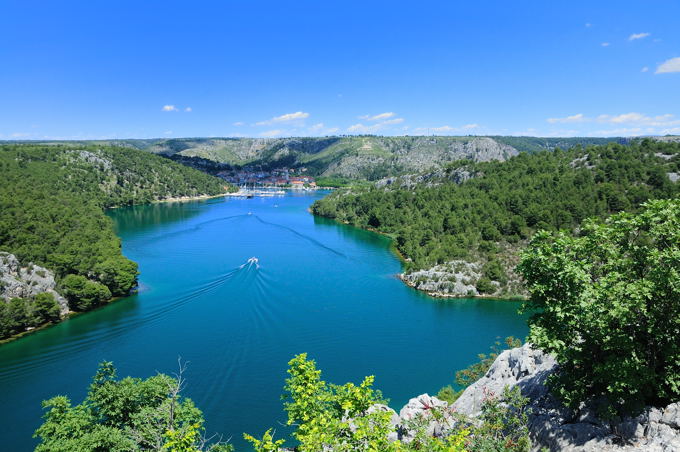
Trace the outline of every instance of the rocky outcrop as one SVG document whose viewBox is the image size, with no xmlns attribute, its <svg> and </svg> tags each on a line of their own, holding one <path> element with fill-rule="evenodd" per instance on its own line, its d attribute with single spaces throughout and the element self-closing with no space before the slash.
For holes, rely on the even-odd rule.
<svg viewBox="0 0 680 452">
<path fill-rule="evenodd" d="M 460 260 L 456 260 L 443 264 L 435 266 L 429 269 L 418 270 L 408 273 L 401 274 L 400 279 L 413 288 L 424 291 L 433 296 L 450 297 L 479 296 L 479 293 L 475 285 L 481 276 L 481 265 L 478 263 L 471 263 Z"/>
<path fill-rule="evenodd" d="M 55 290 L 56 284 L 53 273 L 45 268 L 36 265 L 30 264 L 26 266 L 22 266 L 17 258 L 12 254 L 5 252 L 0 252 L 0 299 L 8 300 L 12 298 L 28 298 L 44 292 L 51 293 L 60 305 L 60 310 L 62 315 L 69 312 L 67 300 L 63 297 Z"/>
<path fill-rule="evenodd" d="M 430 172 L 424 173 L 410 174 L 401 176 L 384 178 L 377 181 L 374 185 L 378 188 L 391 189 L 398 189 L 402 188 L 411 189 L 418 187 L 434 187 L 449 182 L 460 184 L 478 175 L 473 173 L 468 168 L 462 167 L 453 169 L 438 168 Z"/>
<path fill-rule="evenodd" d="M 491 393 L 499 394 L 505 387 L 519 387 L 523 395 L 529 399 L 529 429 L 535 451 L 544 447 L 552 451 L 579 452 L 611 451 L 621 452 L 636 451 L 663 452 L 680 451 L 680 403 L 675 403 L 662 408 L 649 407 L 637 416 L 607 421 L 597 418 L 594 408 L 585 404 L 578 410 L 572 410 L 565 407 L 551 395 L 545 385 L 546 378 L 557 369 L 557 364 L 553 358 L 527 344 L 522 347 L 505 351 L 499 355 L 483 378 L 467 388 L 453 406 L 457 412 L 473 417 L 480 415 L 481 404 L 485 396 Z"/>
<path fill-rule="evenodd" d="M 525 245 L 527 241 L 521 241 L 513 244 L 505 242 L 496 243 L 498 251 L 495 255 L 504 271 L 505 277 L 498 280 L 489 280 L 487 285 L 483 289 L 485 293 L 480 293 L 479 281 L 485 276 L 484 268 L 486 260 L 480 256 L 476 262 L 474 256 L 468 259 L 472 261 L 454 260 L 425 269 L 414 270 L 398 275 L 401 280 L 408 285 L 436 297 L 476 297 L 480 296 L 513 298 L 526 296 L 527 292 L 520 275 L 515 270 L 518 263 L 520 251 Z"/>
</svg>

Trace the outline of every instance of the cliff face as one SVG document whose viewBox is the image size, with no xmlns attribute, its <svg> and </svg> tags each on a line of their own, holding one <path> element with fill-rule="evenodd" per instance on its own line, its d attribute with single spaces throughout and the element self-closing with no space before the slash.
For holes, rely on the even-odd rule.
<svg viewBox="0 0 680 452">
<path fill-rule="evenodd" d="M 247 165 L 260 168 L 289 167 L 306 167 L 311 175 L 375 180 L 384 177 L 419 172 L 438 168 L 442 165 L 456 160 L 467 159 L 478 161 L 503 160 L 519 153 L 516 148 L 489 137 L 394 137 L 356 136 L 351 137 L 297 138 L 255 139 L 250 138 L 230 139 L 215 138 L 159 140 L 151 144 L 145 142 L 142 147 L 146 151 L 182 158 L 206 159 L 221 163 L 240 166 Z M 191 160 L 183 162 L 191 165 Z"/>
<path fill-rule="evenodd" d="M 490 392 L 499 394 L 505 386 L 520 388 L 523 395 L 530 399 L 529 429 L 535 451 L 544 446 L 551 451 L 614 452 L 651 451 L 668 452 L 680 450 L 680 403 L 674 403 L 664 407 L 647 407 L 639 416 L 607 421 L 598 418 L 593 408 L 585 403 L 579 410 L 572 410 L 565 407 L 550 394 L 545 384 L 546 378 L 558 368 L 555 360 L 541 351 L 533 349 L 527 344 L 522 347 L 504 351 L 497 358 L 485 376 L 467 388 L 453 406 L 457 412 L 474 417 L 479 415 L 483 398 Z"/>
<path fill-rule="evenodd" d="M 0 298 L 5 301 L 15 298 L 30 298 L 40 293 L 51 293 L 60 306 L 61 315 L 65 314 L 69 311 L 66 299 L 56 292 L 56 284 L 53 273 L 45 268 L 36 265 L 30 264 L 26 266 L 22 266 L 16 257 L 12 254 L 4 252 L 0 252 Z"/>
</svg>

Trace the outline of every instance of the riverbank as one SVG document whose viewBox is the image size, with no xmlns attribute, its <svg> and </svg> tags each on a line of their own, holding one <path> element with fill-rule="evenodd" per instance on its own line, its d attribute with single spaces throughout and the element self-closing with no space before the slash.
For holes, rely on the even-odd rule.
<svg viewBox="0 0 680 452">
<path fill-rule="evenodd" d="M 224 197 L 229 196 L 232 192 L 227 192 L 223 193 L 214 195 L 198 195 L 194 196 L 174 197 L 167 198 L 159 200 L 152 201 L 152 203 L 163 203 L 182 202 L 186 202 L 204 200 Z"/>
<path fill-rule="evenodd" d="M 487 295 L 481 294 L 473 295 L 457 294 L 435 291 L 430 291 L 418 288 L 417 284 L 408 280 L 405 273 L 401 273 L 396 275 L 404 284 L 414 289 L 425 293 L 429 296 L 436 298 L 459 299 L 481 299 L 497 301 L 525 301 L 529 298 L 524 295 L 511 294 L 499 295 Z"/>
<path fill-rule="evenodd" d="M 447 299 L 479 299 L 499 301 L 524 301 L 529 298 L 524 294 L 514 293 L 499 293 L 487 294 L 481 293 L 476 289 L 475 285 L 467 282 L 463 283 L 463 277 L 456 273 L 451 273 L 444 275 L 447 280 L 443 283 L 449 286 L 450 279 L 455 277 L 457 286 L 450 286 L 457 288 L 454 292 L 443 290 L 431 290 L 441 281 L 430 278 L 424 280 L 409 278 L 412 274 L 403 272 L 395 275 L 403 283 L 409 287 L 434 298 Z M 394 236 L 370 227 L 358 227 L 346 222 L 333 219 L 337 223 L 353 227 L 375 233 L 390 239 L 390 250 L 399 260 L 402 266 L 413 261 L 402 253 L 396 245 L 396 241 Z M 481 265 L 462 261 L 453 261 L 449 264 L 463 265 L 469 268 L 478 267 L 473 274 L 465 274 L 464 277 L 472 277 L 475 281 L 480 278 Z M 436 266 L 431 269 L 418 270 L 417 272 L 431 273 L 440 266 Z M 315 215 L 310 206 L 307 211 L 313 215 Z M 435 271 L 433 273 L 443 273 Z M 516 285 L 520 284 L 518 281 Z"/>
</svg>

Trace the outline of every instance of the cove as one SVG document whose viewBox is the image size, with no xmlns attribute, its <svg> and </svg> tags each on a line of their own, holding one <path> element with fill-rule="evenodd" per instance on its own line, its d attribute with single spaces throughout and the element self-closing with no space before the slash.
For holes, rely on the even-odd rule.
<svg viewBox="0 0 680 452">
<path fill-rule="evenodd" d="M 453 380 L 455 371 L 476 361 L 476 354 L 486 352 L 498 337 L 527 335 L 525 318 L 517 314 L 517 302 L 486 300 L 436 300 L 406 286 L 393 275 L 400 272 L 400 263 L 390 250 L 390 241 L 379 235 L 311 216 L 306 209 L 324 193 L 289 193 L 281 198 L 226 199 L 147 205 L 109 211 L 123 242 L 124 254 L 139 263 L 141 273 L 139 293 L 0 347 L 0 436 L 7 451 L 31 450 L 37 442 L 30 437 L 41 422 L 41 401 L 55 395 L 68 395 L 76 404 L 82 400 L 99 361 L 113 360 L 120 376 L 149 377 L 157 372 L 176 373 L 178 356 L 188 363 L 186 395 L 203 410 L 208 434 L 220 433 L 243 451 L 243 431 L 259 436 L 268 427 L 276 428 L 278 438 L 287 434 L 281 396 L 288 361 L 297 353 L 305 352 L 317 362 L 325 380 L 337 383 L 358 382 L 366 375 L 376 375 L 376 386 L 397 410 L 410 398 L 425 392 L 433 393 Z"/>
</svg>

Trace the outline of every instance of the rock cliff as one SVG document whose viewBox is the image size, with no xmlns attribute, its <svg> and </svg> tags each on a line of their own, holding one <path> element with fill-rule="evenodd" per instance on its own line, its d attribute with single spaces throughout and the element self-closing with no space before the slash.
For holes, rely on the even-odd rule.
<svg viewBox="0 0 680 452">
<path fill-rule="evenodd" d="M 530 399 L 529 430 L 536 451 L 544 447 L 551 451 L 578 452 L 625 452 L 634 451 L 663 452 L 680 451 L 680 403 L 674 403 L 664 407 L 649 407 L 637 416 L 607 421 L 598 418 L 593 408 L 584 404 L 579 410 L 572 410 L 565 407 L 552 396 L 544 384 L 548 375 L 556 370 L 557 364 L 553 358 L 527 344 L 522 347 L 504 351 L 497 358 L 485 376 L 467 388 L 453 406 L 457 412 L 473 417 L 479 415 L 484 393 L 500 393 L 505 386 L 519 386 L 523 395 Z"/>
<path fill-rule="evenodd" d="M 674 403 L 664 407 L 648 407 L 635 417 L 618 418 L 608 421 L 598 418 L 594 409 L 586 404 L 575 410 L 565 407 L 550 394 L 545 384 L 547 377 L 557 369 L 557 363 L 552 357 L 526 344 L 522 347 L 504 351 L 496 359 L 484 377 L 468 387 L 452 406 L 426 393 L 411 399 L 398 413 L 385 405 L 376 405 L 371 409 L 391 412 L 391 423 L 394 429 L 389 439 L 409 442 L 412 438 L 411 427 L 414 421 L 425 422 L 428 434 L 438 436 L 445 435 L 462 415 L 472 420 L 481 414 L 482 403 L 487 396 L 500 394 L 505 387 L 519 387 L 523 395 L 529 399 L 528 425 L 533 451 L 548 450 L 552 452 L 675 452 L 680 451 L 680 403 Z M 436 408 L 439 415 L 432 415 Z"/>
<path fill-rule="evenodd" d="M 0 252 L 0 299 L 8 300 L 12 298 L 28 298 L 44 292 L 51 293 L 60 305 L 61 316 L 69 312 L 66 299 L 56 292 L 56 284 L 53 273 L 45 268 L 36 265 L 30 264 L 26 266 L 22 266 L 17 258 L 12 254 L 5 252 Z"/>
</svg>

